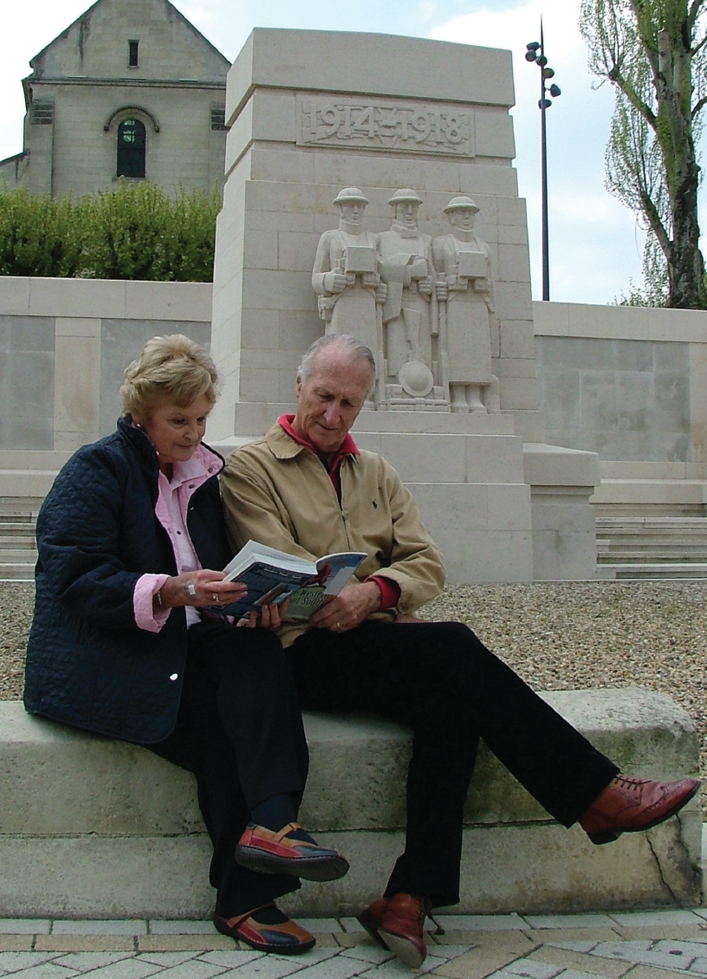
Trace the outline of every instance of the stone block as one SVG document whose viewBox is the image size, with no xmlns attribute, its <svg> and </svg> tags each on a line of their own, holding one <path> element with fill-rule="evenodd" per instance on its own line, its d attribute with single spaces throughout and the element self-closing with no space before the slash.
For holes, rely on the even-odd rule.
<svg viewBox="0 0 707 979">
<path fill-rule="evenodd" d="M 251 148 L 249 155 L 251 180 L 259 180 L 276 181 L 292 183 L 312 183 L 314 179 L 315 157 L 293 150 L 268 146 L 265 150 L 255 147 Z"/>
<path fill-rule="evenodd" d="M 473 483 L 514 483 L 523 482 L 522 441 L 516 437 L 479 436 L 475 438 L 467 438 L 465 442 L 466 460 L 466 481 Z"/>
<path fill-rule="evenodd" d="M 511 282 L 499 281 L 496 286 L 495 293 L 495 304 L 498 315 L 501 320 L 526 320 L 530 297 L 530 282 Z"/>
<path fill-rule="evenodd" d="M 526 320 L 504 324 L 501 333 L 501 352 L 504 358 L 519 359 L 536 359 L 536 343 L 534 335 L 532 321 Z"/>
<path fill-rule="evenodd" d="M 672 310 L 660 308 L 650 308 L 646 307 L 644 311 L 647 323 L 647 329 L 640 335 L 647 336 L 654 340 L 665 341 L 703 342 L 707 323 L 707 315 L 704 311 L 686 310 Z"/>
<path fill-rule="evenodd" d="M 475 111 L 474 119 L 476 135 L 476 145 L 482 149 L 485 156 L 513 159 L 515 156 L 515 144 L 512 121 L 505 113 L 490 107 L 478 107 Z"/>
<path fill-rule="evenodd" d="M 29 277 L 1 276 L 0 281 L 0 307 L 4 315 L 27 315 L 30 311 L 30 285 L 31 281 Z"/>
<path fill-rule="evenodd" d="M 90 441 L 95 441 L 99 434 L 100 374 L 100 339 L 96 336 L 58 336 L 56 340 L 54 366 L 54 421 L 55 431 L 63 433 L 56 448 L 76 448 Z"/>
<path fill-rule="evenodd" d="M 439 434 L 430 436 L 406 434 L 384 433 L 381 438 L 379 451 L 396 468 L 404 482 L 464 483 L 466 479 L 465 450 L 465 436 Z"/>
<path fill-rule="evenodd" d="M 502 386 L 501 395 L 501 408 L 506 411 L 521 410 L 532 411 L 538 409 L 538 390 L 535 378 L 522 378 L 514 377 L 511 382 Z"/>
<path fill-rule="evenodd" d="M 100 334 L 101 320 L 96 318 L 86 318 L 60 317 L 55 320 L 55 337 L 73 337 L 100 338 Z"/>
<path fill-rule="evenodd" d="M 262 369 L 252 369 L 242 375 L 240 387 L 240 397 L 241 401 L 259 400 L 264 399 L 275 402 L 280 401 L 280 371 L 273 369 L 260 368 Z"/>
<path fill-rule="evenodd" d="M 184 320 L 211 324 L 211 314 L 212 290 L 210 283 L 182 282 L 162 282 L 128 281 L 125 285 L 125 319 L 144 319 L 172 321 Z"/>
<path fill-rule="evenodd" d="M 535 357 L 518 358 L 506 357 L 499 357 L 496 362 L 496 373 L 499 379 L 505 378 L 506 379 L 529 378 L 535 380 L 537 377 Z"/>
<path fill-rule="evenodd" d="M 513 483 L 507 482 L 487 485 L 488 502 L 487 506 L 488 522 L 488 528 L 491 533 L 500 532 L 529 533 L 531 529 L 531 516 L 530 497 L 527 486 L 523 483 Z"/>
<path fill-rule="evenodd" d="M 500 198 L 517 196 L 518 191 L 516 171 L 510 165 L 498 164 L 494 165 L 488 164 L 482 166 L 468 163 L 460 162 L 460 180 L 463 192 L 471 194 L 478 204 L 477 198 L 486 195 L 492 198 Z"/>
<path fill-rule="evenodd" d="M 304 31 L 256 28 L 252 33 L 229 73 L 227 84 L 227 119 L 248 95 L 250 86 L 301 90 L 309 92 L 370 93 L 388 96 L 471 102 L 508 107 L 514 103 L 510 53 L 493 49 L 406 37 L 396 37 L 394 46 L 389 35 L 320 31 Z M 425 72 L 418 70 L 421 63 L 426 64 Z"/>
<path fill-rule="evenodd" d="M 522 244 L 509 244 L 499 245 L 498 251 L 499 255 L 498 264 L 499 276 L 505 280 L 520 282 L 530 282 L 530 270 L 528 262 L 528 251 L 526 245 Z"/>
<path fill-rule="evenodd" d="M 85 318 L 106 317 L 124 317 L 126 313 L 126 281 L 43 278 L 30 278 L 30 313 L 34 316 L 48 316 L 57 317 L 64 316 Z"/>
<path fill-rule="evenodd" d="M 534 326 L 536 336 L 565 336 L 569 334 L 569 305 L 565 303 L 543 302 L 536 301 L 532 303 Z"/>
<path fill-rule="evenodd" d="M 243 268 L 250 269 L 275 271 L 279 268 L 290 270 L 291 266 L 280 266 L 278 252 L 278 240 L 279 236 L 276 230 L 249 236 L 241 241 L 240 245 L 243 251 Z M 228 254 L 223 258 L 228 261 Z M 235 241 L 232 246 L 237 247 Z"/>
<path fill-rule="evenodd" d="M 590 534 L 592 553 L 595 547 L 595 518 L 593 510 L 586 505 L 587 487 L 541 487 L 533 486 L 531 493 L 531 498 L 533 509 L 533 531 L 553 531 L 562 536 Z M 592 568 L 594 560 L 592 556 Z"/>
<path fill-rule="evenodd" d="M 526 482 L 532 485 L 581 486 L 598 486 L 600 481 L 599 461 L 595 453 L 540 443 L 527 443 L 523 449 Z"/>
<path fill-rule="evenodd" d="M 136 746 L 114 742 L 27 716 L 19 702 L 0 702 L 0 767 L 4 790 L 0 800 L 0 915 L 14 917 L 207 918 L 214 896 L 208 885 L 209 844 L 199 816 L 193 776 Z M 568 832 L 555 824 L 482 744 L 466 808 L 460 911 L 468 913 L 574 911 L 697 903 L 700 898 L 701 819 L 695 802 L 679 817 L 645 834 L 626 835 L 610 847 L 593 847 L 578 827 Z M 352 862 L 351 872 L 342 880 L 322 885 L 309 883 L 282 903 L 295 913 L 339 915 L 356 912 L 383 888 L 386 873 L 400 852 L 403 838 L 405 772 L 410 752 L 410 733 L 399 726 L 371 717 L 307 714 L 306 725 L 311 754 L 310 777 L 301 813 L 304 823 L 326 842 L 341 848 Z M 694 776 L 698 766 L 698 737 L 687 715 L 667 697 L 648 690 L 553 691 L 542 696 L 623 770 L 641 777 L 668 778 Z"/>
<path fill-rule="evenodd" d="M 313 260 L 313 241 L 314 237 L 311 233 L 280 231 L 277 235 L 277 268 L 284 270 L 302 272 L 311 275 Z M 314 241 L 314 253 L 316 250 L 316 241 Z"/>
</svg>

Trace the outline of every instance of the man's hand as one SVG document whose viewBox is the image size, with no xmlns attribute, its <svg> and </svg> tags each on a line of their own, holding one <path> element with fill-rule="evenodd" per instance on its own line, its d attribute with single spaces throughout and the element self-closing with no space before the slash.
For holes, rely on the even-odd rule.
<svg viewBox="0 0 707 979">
<path fill-rule="evenodd" d="M 311 625 L 317 628 L 325 628 L 337 632 L 343 632 L 354 628 L 362 622 L 367 616 L 380 608 L 382 598 L 380 589 L 374 581 L 346 585 L 339 594 L 328 601 L 314 614 L 310 620 Z"/>
</svg>

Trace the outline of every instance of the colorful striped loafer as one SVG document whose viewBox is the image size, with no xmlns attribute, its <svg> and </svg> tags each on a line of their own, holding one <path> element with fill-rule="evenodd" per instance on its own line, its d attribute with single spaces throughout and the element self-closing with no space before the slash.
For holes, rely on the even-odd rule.
<svg viewBox="0 0 707 979">
<path fill-rule="evenodd" d="M 338 851 L 319 846 L 313 841 L 293 838 L 291 834 L 304 831 L 297 823 L 290 823 L 278 832 L 274 832 L 264 827 L 250 823 L 241 837 L 235 851 L 236 862 L 246 868 L 263 873 L 284 873 L 314 881 L 331 881 L 342 877 L 349 871 L 349 862 Z"/>
<path fill-rule="evenodd" d="M 243 914 L 228 918 L 214 914 L 213 921 L 216 928 L 219 932 L 236 940 L 242 941 L 254 949 L 263 952 L 272 952 L 280 954 L 298 954 L 308 951 L 316 944 L 314 936 L 285 915 L 277 908 L 273 901 Z"/>
</svg>

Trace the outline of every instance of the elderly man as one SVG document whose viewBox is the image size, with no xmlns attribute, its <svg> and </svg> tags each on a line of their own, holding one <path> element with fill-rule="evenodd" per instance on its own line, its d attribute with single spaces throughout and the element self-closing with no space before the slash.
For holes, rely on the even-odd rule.
<svg viewBox="0 0 707 979">
<path fill-rule="evenodd" d="M 373 354 L 359 341 L 347 335 L 326 335 L 314 343 L 302 361 L 296 380 L 296 414 L 282 416 L 266 435 L 230 455 L 221 486 L 233 542 L 240 547 L 249 537 L 312 559 L 330 552 L 355 549 L 368 553 L 354 580 L 303 624 L 291 624 L 281 630 L 303 706 L 317 710 L 370 710 L 411 727 L 414 745 L 407 778 L 407 825 L 405 851 L 397 861 L 382 897 L 363 911 L 360 920 L 374 938 L 413 968 L 425 959 L 424 922 L 432 907 L 458 903 L 463 811 L 480 736 L 503 763 L 552 816 L 567 827 L 578 821 L 595 843 L 607 843 L 623 832 L 647 829 L 677 812 L 699 789 L 697 780 L 660 783 L 626 777 L 461 624 L 425 622 L 414 618 L 416 608 L 439 593 L 445 577 L 440 552 L 422 525 L 416 504 L 392 467 L 376 453 L 359 450 L 349 432 L 374 382 Z"/>
</svg>

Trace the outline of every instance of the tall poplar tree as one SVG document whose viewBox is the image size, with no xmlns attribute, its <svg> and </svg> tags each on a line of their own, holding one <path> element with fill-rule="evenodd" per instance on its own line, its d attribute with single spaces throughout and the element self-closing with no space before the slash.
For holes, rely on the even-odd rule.
<svg viewBox="0 0 707 979">
<path fill-rule="evenodd" d="M 702 129 L 702 112 L 707 102 L 707 0 L 581 0 L 580 29 L 588 45 L 590 71 L 615 86 L 616 102 L 606 154 L 607 189 L 639 216 L 648 233 L 644 265 L 648 293 L 655 301 L 661 277 L 665 283 L 665 305 L 676 308 L 707 308 L 704 260 L 699 247 L 698 194 L 701 173 L 695 146 Z"/>
</svg>

